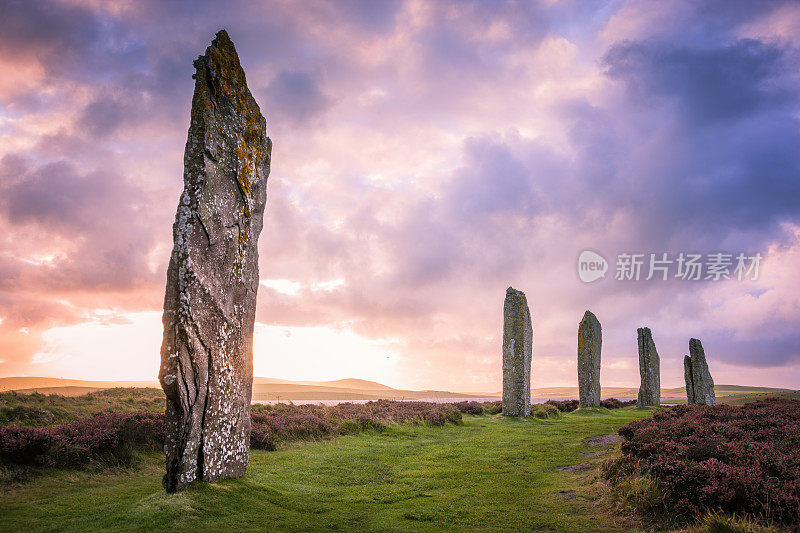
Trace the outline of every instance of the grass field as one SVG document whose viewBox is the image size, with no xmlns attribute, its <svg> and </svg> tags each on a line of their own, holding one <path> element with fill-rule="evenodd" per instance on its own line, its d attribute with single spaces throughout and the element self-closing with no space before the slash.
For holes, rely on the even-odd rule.
<svg viewBox="0 0 800 533">
<path fill-rule="evenodd" d="M 234 529 L 321 530 L 512 530 L 607 531 L 626 530 L 611 514 L 600 511 L 598 500 L 605 489 L 592 473 L 556 470 L 560 467 L 603 460 L 596 452 L 608 450 L 611 445 L 591 445 L 587 437 L 615 433 L 617 428 L 633 419 L 649 416 L 652 410 L 627 408 L 615 410 L 581 410 L 549 420 L 532 419 L 520 420 L 496 416 L 466 416 L 464 425 L 435 428 L 405 425 L 378 432 L 342 437 L 329 441 L 289 446 L 276 452 L 253 451 L 247 476 L 214 484 L 197 484 L 184 493 L 168 496 L 161 488 L 162 459 L 156 454 L 146 456 L 143 466 L 134 470 L 111 472 L 52 471 L 23 485 L 7 487 L 0 492 L 0 531 L 168 530 L 229 530 Z"/>
</svg>

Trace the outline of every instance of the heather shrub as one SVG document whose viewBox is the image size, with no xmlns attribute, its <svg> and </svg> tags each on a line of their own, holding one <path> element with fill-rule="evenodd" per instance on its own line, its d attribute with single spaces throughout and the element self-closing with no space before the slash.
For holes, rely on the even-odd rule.
<svg viewBox="0 0 800 533">
<path fill-rule="evenodd" d="M 609 398 L 601 401 L 599 406 L 610 409 L 616 409 L 631 406 L 635 406 L 637 402 L 634 400 L 622 401 L 616 398 Z"/>
<path fill-rule="evenodd" d="M 545 403 L 556 407 L 560 412 L 571 412 L 577 410 L 580 406 L 579 400 L 573 400 L 549 400 Z M 636 405 L 636 400 L 622 401 L 616 398 L 610 398 L 600 401 L 600 407 L 610 409 L 614 409 Z"/>
<path fill-rule="evenodd" d="M 462 413 L 458 409 L 448 406 L 443 412 L 445 416 L 447 422 L 456 425 L 461 424 L 463 421 Z"/>
<path fill-rule="evenodd" d="M 427 425 L 434 426 L 443 426 L 447 421 L 443 413 L 436 411 L 430 411 L 423 414 L 423 419 Z"/>
<path fill-rule="evenodd" d="M 253 424 L 263 424 L 277 440 L 284 441 L 310 440 L 320 438 L 334 434 L 334 425 L 323 417 L 321 413 L 306 409 L 295 411 L 274 411 L 270 414 L 250 413 Z"/>
<path fill-rule="evenodd" d="M 43 427 L 23 426 L 10 426 L 0 427 L 0 464 L 64 468 L 76 468 L 97 460 L 112 464 L 129 465 L 134 459 L 133 449 L 158 449 L 164 444 L 163 415 L 112 413 L 103 413 L 81 420 L 58 426 Z"/>
<path fill-rule="evenodd" d="M 0 427 L 0 464 L 9 465 L 39 465 L 46 466 L 46 457 L 53 439 L 52 432 L 49 428 L 40 428 L 25 426 Z"/>
<path fill-rule="evenodd" d="M 549 400 L 545 403 L 555 407 L 562 412 L 570 412 L 574 411 L 578 409 L 580 405 L 578 400 Z"/>
<path fill-rule="evenodd" d="M 270 431 L 269 427 L 264 424 L 257 423 L 253 423 L 251 427 L 250 444 L 250 449 L 259 449 L 269 451 L 274 451 L 276 447 L 272 434 Z"/>
<path fill-rule="evenodd" d="M 629 476 L 648 476 L 658 481 L 663 505 L 678 521 L 689 522 L 708 512 L 719 512 L 729 515 L 757 517 L 764 521 L 787 525 L 800 524 L 800 402 L 791 400 L 768 400 L 740 406 L 719 405 L 714 407 L 682 406 L 654 414 L 652 418 L 632 422 L 620 428 L 619 433 L 623 438 L 620 457 L 606 470 L 607 477 L 617 484 Z"/>
<path fill-rule="evenodd" d="M 462 401 L 454 404 L 454 405 L 461 413 L 475 415 L 484 415 L 484 410 L 483 406 L 479 402 L 473 401 Z"/>
<path fill-rule="evenodd" d="M 251 407 L 251 417 L 254 425 L 260 424 L 268 428 L 273 439 L 277 442 L 318 439 L 343 434 L 353 434 L 370 430 L 383 431 L 389 424 L 406 423 L 414 423 L 439 426 L 449 423 L 458 424 L 462 422 L 461 411 L 453 404 L 439 404 L 431 402 L 408 402 L 384 400 L 377 400 L 362 404 L 342 403 L 333 406 L 280 404 L 272 405 L 255 405 Z"/>
</svg>

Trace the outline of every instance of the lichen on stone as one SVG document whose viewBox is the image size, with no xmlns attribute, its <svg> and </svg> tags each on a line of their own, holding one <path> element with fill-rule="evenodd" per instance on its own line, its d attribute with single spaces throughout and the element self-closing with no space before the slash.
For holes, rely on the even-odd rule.
<svg viewBox="0 0 800 533">
<path fill-rule="evenodd" d="M 502 362 L 503 378 L 503 414 L 507 416 L 527 416 L 530 412 L 530 389 L 533 333 L 531 319 L 526 297 L 524 293 L 509 287 L 504 301 L 503 316 L 504 323 L 503 330 Z"/>
<path fill-rule="evenodd" d="M 579 398 L 581 407 L 595 407 L 600 405 L 601 397 L 600 374 L 601 365 L 602 333 L 601 324 L 593 313 L 587 310 L 579 325 L 578 332 L 578 354 L 577 359 L 578 369 Z"/>
<path fill-rule="evenodd" d="M 648 406 L 656 406 L 660 405 L 660 360 L 652 335 L 651 330 L 646 327 L 637 329 L 637 337 L 639 357 L 639 362 L 641 382 L 637 400 L 637 406 L 641 407 Z"/>
<path fill-rule="evenodd" d="M 160 379 L 168 399 L 165 422 L 167 466 L 164 485 L 168 491 L 180 490 L 195 479 L 210 481 L 243 475 L 248 461 L 250 424 L 249 409 L 252 385 L 252 338 L 258 282 L 258 258 L 257 241 L 262 228 L 272 144 L 266 134 L 266 122 L 248 88 L 236 50 L 225 30 L 219 32 L 204 55 L 195 60 L 195 87 L 184 159 L 184 190 L 180 198 L 173 228 L 174 247 L 170 261 L 164 307 L 164 333 Z"/>
</svg>

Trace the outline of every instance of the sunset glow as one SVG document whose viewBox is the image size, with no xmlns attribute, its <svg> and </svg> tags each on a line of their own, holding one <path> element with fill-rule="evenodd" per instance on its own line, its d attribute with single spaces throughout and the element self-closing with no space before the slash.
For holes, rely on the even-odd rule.
<svg viewBox="0 0 800 533">
<path fill-rule="evenodd" d="M 295 380 L 370 379 L 398 388 L 490 392 L 501 390 L 502 302 L 508 285 L 526 292 L 533 323 L 533 387 L 575 386 L 576 330 L 586 308 L 594 311 L 603 326 L 603 386 L 639 385 L 636 327 L 650 326 L 661 357 L 662 387 L 681 386 L 689 337 L 702 339 L 716 383 L 798 388 L 800 373 L 800 4 L 794 2 L 583 2 L 273 1 L 231 10 L 222 2 L 201 2 L 190 9 L 177 2 L 103 2 L 52 0 L 20 3 L 0 13 L 0 359 L 0 376 L 44 376 L 101 380 L 157 380 L 162 329 L 161 314 L 193 87 L 192 62 L 222 27 L 233 40 L 274 144 L 264 227 L 259 243 L 260 277 L 254 346 L 254 375 Z M 758 279 L 615 280 L 616 258 L 622 253 L 677 257 L 680 252 L 762 254 Z M 577 259 L 583 250 L 594 250 L 611 264 L 605 278 L 585 284 L 577 275 Z"/>
</svg>

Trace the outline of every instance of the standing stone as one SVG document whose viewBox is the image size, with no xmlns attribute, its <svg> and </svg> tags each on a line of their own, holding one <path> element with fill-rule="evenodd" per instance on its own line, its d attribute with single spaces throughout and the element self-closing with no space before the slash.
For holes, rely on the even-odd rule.
<svg viewBox="0 0 800 533">
<path fill-rule="evenodd" d="M 579 325 L 578 332 L 578 375 L 580 407 L 592 407 L 600 405 L 601 395 L 600 377 L 601 361 L 602 334 L 601 325 L 595 315 L 587 310 Z"/>
<path fill-rule="evenodd" d="M 173 227 L 174 246 L 168 268 L 163 320 L 164 330 L 159 378 L 167 397 L 165 420 L 166 473 L 162 483 L 169 493 L 181 490 L 194 480 L 212 481 L 244 475 L 249 460 L 250 408 L 253 375 L 252 348 L 257 289 L 259 284 L 257 243 L 262 227 L 271 154 L 271 141 L 266 136 L 266 122 L 246 85 L 245 75 L 233 43 L 223 29 L 194 64 L 196 70 L 190 124 L 184 158 L 184 186 Z"/>
<path fill-rule="evenodd" d="M 651 330 L 646 327 L 637 329 L 641 384 L 638 395 L 637 406 L 659 406 L 661 393 L 660 390 L 660 359 L 653 340 Z"/>
<path fill-rule="evenodd" d="M 509 416 L 528 416 L 530 412 L 530 391 L 532 348 L 532 338 L 533 334 L 530 314 L 525 294 L 510 287 L 507 289 L 504 306 L 503 353 L 503 393 L 502 414 Z"/>
<path fill-rule="evenodd" d="M 687 399 L 689 404 L 704 405 L 715 405 L 715 391 L 713 379 L 710 373 L 703 348 L 700 340 L 692 338 L 689 342 L 689 349 L 690 355 L 684 357 L 685 376 L 687 392 Z"/>
<path fill-rule="evenodd" d="M 687 397 L 687 404 L 692 405 L 696 404 L 695 397 L 693 376 L 692 375 L 692 361 L 690 355 L 684 355 L 684 369 L 685 385 Z"/>
</svg>

